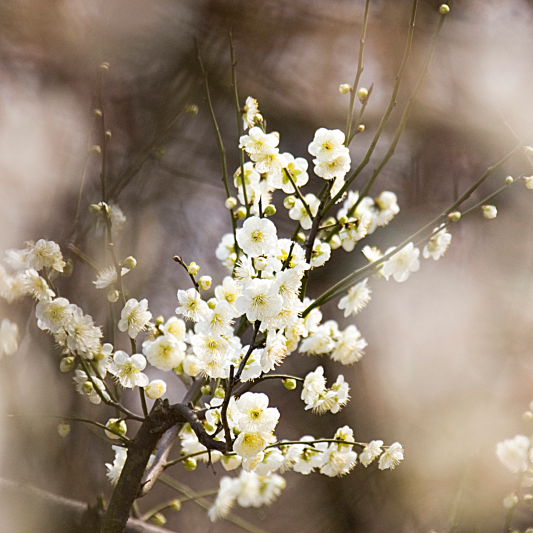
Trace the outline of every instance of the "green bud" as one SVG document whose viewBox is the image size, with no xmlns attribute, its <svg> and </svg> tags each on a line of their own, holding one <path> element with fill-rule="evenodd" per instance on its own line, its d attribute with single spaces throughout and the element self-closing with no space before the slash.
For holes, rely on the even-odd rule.
<svg viewBox="0 0 533 533">
<path fill-rule="evenodd" d="M 306 237 L 304 233 L 302 232 L 298 232 L 296 236 L 296 241 L 300 244 L 304 244 L 306 241 Z"/>
<path fill-rule="evenodd" d="M 295 380 L 291 378 L 288 378 L 283 380 L 283 385 L 284 385 L 286 389 L 291 391 L 295 389 L 297 385 L 296 380 Z"/>
<path fill-rule="evenodd" d="M 187 271 L 189 274 L 194 276 L 197 275 L 200 269 L 200 267 L 196 262 L 192 262 L 188 265 L 187 270 Z"/>
<path fill-rule="evenodd" d="M 272 204 L 268 204 L 264 210 L 264 215 L 268 217 L 273 216 L 276 212 L 276 207 Z"/>
<path fill-rule="evenodd" d="M 225 397 L 225 391 L 223 387 L 217 387 L 217 388 L 214 393 L 214 396 L 221 399 Z"/>
<path fill-rule="evenodd" d="M 201 391 L 202 395 L 210 395 L 212 391 L 212 389 L 210 385 L 204 385 L 201 387 Z"/>
<path fill-rule="evenodd" d="M 197 462 L 194 458 L 190 457 L 183 461 L 183 464 L 186 469 L 190 471 L 194 471 L 197 467 Z"/>
<path fill-rule="evenodd" d="M 137 261 L 133 256 L 129 256 L 122 262 L 122 266 L 129 269 L 130 270 L 134 269 L 137 265 Z"/>
<path fill-rule="evenodd" d="M 450 12 L 450 8 L 448 4 L 441 4 L 439 7 L 439 12 L 441 15 L 445 15 L 449 13 Z"/>
<path fill-rule="evenodd" d="M 162 513 L 157 513 L 153 515 L 152 515 L 150 519 L 150 521 L 159 526 L 161 526 L 165 525 L 167 521 L 165 517 Z"/>
<path fill-rule="evenodd" d="M 182 505 L 180 500 L 178 499 L 174 499 L 170 506 L 171 510 L 172 509 L 175 511 L 180 511 Z"/>
<path fill-rule="evenodd" d="M 448 214 L 448 218 L 453 222 L 456 222 L 460 220 L 462 215 L 461 214 L 459 211 L 455 211 Z"/>
<path fill-rule="evenodd" d="M 235 208 L 237 206 L 238 202 L 236 198 L 232 196 L 229 196 L 225 201 L 225 206 L 226 208 L 231 210 Z"/>
<path fill-rule="evenodd" d="M 357 93 L 358 99 L 363 103 L 368 99 L 369 93 L 368 89 L 364 87 L 360 87 Z"/>
<path fill-rule="evenodd" d="M 245 218 L 247 214 L 246 209 L 244 206 L 240 206 L 235 212 L 235 216 L 239 219 L 243 219 Z"/>
<path fill-rule="evenodd" d="M 61 359 L 60 364 L 60 371 L 64 373 L 69 372 L 73 370 L 75 366 L 75 358 L 72 356 L 66 356 Z"/>
</svg>

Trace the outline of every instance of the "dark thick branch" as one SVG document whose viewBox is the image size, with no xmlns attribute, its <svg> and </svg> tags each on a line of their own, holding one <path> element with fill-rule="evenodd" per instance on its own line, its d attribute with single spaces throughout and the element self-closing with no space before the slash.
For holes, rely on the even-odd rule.
<svg viewBox="0 0 533 533">
<path fill-rule="evenodd" d="M 136 436 L 129 444 L 127 458 L 109 504 L 107 512 L 102 521 L 101 533 L 123 533 L 134 501 L 142 494 L 142 479 L 151 455 L 163 435 L 170 429 L 179 424 L 188 422 L 197 436 L 200 443 L 210 450 L 225 451 L 225 443 L 211 438 L 207 433 L 193 408 L 188 404 L 182 403 L 171 405 L 166 401 L 157 401 L 150 413 L 142 424 Z"/>
</svg>

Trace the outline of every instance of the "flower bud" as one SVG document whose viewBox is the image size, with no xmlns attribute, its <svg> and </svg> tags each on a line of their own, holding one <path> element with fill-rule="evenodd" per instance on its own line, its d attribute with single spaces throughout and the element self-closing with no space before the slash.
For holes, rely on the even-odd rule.
<svg viewBox="0 0 533 533">
<path fill-rule="evenodd" d="M 348 218 L 346 216 L 343 216 L 339 217 L 338 221 L 340 225 L 346 225 L 348 222 Z"/>
<path fill-rule="evenodd" d="M 449 13 L 450 12 L 450 8 L 448 4 L 441 4 L 439 7 L 439 12 L 441 15 L 445 15 Z"/>
<path fill-rule="evenodd" d="M 511 176 L 507 176 L 505 179 L 505 183 L 510 185 L 514 183 L 514 178 Z"/>
<path fill-rule="evenodd" d="M 111 418 L 107 421 L 106 426 L 109 430 L 105 430 L 105 435 L 109 438 L 115 440 L 120 438 L 120 435 L 124 436 L 127 432 L 127 425 L 125 421 L 121 419 L 115 418 Z"/>
<path fill-rule="evenodd" d="M 523 413 L 522 417 L 525 421 L 529 421 L 533 420 L 533 412 L 529 410 Z"/>
<path fill-rule="evenodd" d="M 214 395 L 216 398 L 223 399 L 225 396 L 225 391 L 223 387 L 217 387 L 214 393 Z"/>
<path fill-rule="evenodd" d="M 246 209 L 244 206 L 240 206 L 235 212 L 235 215 L 238 219 L 242 219 L 246 218 L 247 212 L 246 213 Z"/>
<path fill-rule="evenodd" d="M 196 262 L 192 262 L 188 265 L 187 270 L 187 271 L 190 275 L 194 276 L 197 275 L 200 269 L 200 267 Z"/>
<path fill-rule="evenodd" d="M 170 508 L 175 511 L 180 511 L 181 509 L 181 502 L 179 499 L 174 499 L 170 505 Z"/>
<path fill-rule="evenodd" d="M 133 256 L 129 256 L 122 262 L 122 266 L 130 270 L 133 270 L 137 265 L 137 261 Z"/>
<path fill-rule="evenodd" d="M 107 299 L 110 303 L 114 303 L 117 302 L 120 296 L 120 292 L 116 289 L 110 289 L 107 293 Z"/>
<path fill-rule="evenodd" d="M 193 458 L 189 457 L 183 461 L 183 464 L 186 469 L 190 471 L 194 471 L 197 467 L 197 461 Z"/>
<path fill-rule="evenodd" d="M 73 271 L 74 267 L 73 261 L 69 258 L 65 261 L 65 265 L 63 269 L 62 275 L 65 277 L 70 277 Z"/>
<path fill-rule="evenodd" d="M 523 177 L 523 180 L 527 189 L 533 190 L 533 176 L 528 176 L 530 177 Z"/>
<path fill-rule="evenodd" d="M 296 239 L 297 243 L 302 244 L 304 244 L 306 241 L 306 237 L 304 233 L 302 232 L 298 232 L 296 236 Z"/>
<path fill-rule="evenodd" d="M 340 238 L 337 234 L 334 234 L 330 239 L 329 244 L 332 250 L 335 250 L 341 247 L 342 243 L 341 239 Z"/>
<path fill-rule="evenodd" d="M 199 113 L 199 109 L 198 105 L 194 104 L 189 104 L 185 106 L 185 111 L 190 114 L 192 115 L 196 115 Z"/>
<path fill-rule="evenodd" d="M 290 209 L 293 208 L 296 202 L 296 198 L 294 196 L 290 195 L 284 199 L 284 200 L 283 204 L 286 209 Z"/>
<path fill-rule="evenodd" d="M 94 204 L 94 203 L 89 205 L 89 211 L 93 213 L 99 213 L 101 210 L 101 205 L 99 204 Z"/>
<path fill-rule="evenodd" d="M 276 212 L 276 207 L 272 204 L 268 204 L 264 210 L 264 215 L 267 217 L 273 216 Z"/>
<path fill-rule="evenodd" d="M 91 394 L 94 390 L 94 387 L 91 381 L 85 381 L 82 385 L 82 391 L 87 395 Z"/>
<path fill-rule="evenodd" d="M 264 257 L 258 257 L 254 259 L 254 265 L 255 269 L 259 271 L 263 271 L 268 265 L 268 260 Z"/>
<path fill-rule="evenodd" d="M 159 326 L 163 325 L 165 322 L 164 316 L 160 315 L 156 317 L 155 322 L 156 327 Z"/>
<path fill-rule="evenodd" d="M 70 424 L 66 423 L 61 423 L 57 425 L 57 430 L 60 437 L 64 438 L 70 434 L 71 428 Z"/>
<path fill-rule="evenodd" d="M 60 364 L 60 371 L 64 373 L 69 372 L 73 370 L 75 366 L 75 358 L 71 356 L 66 356 L 61 359 Z"/>
<path fill-rule="evenodd" d="M 449 221 L 450 219 L 452 222 L 456 222 L 460 220 L 461 218 L 461 214 L 459 211 L 455 211 L 448 214 Z"/>
<path fill-rule="evenodd" d="M 231 210 L 235 208 L 237 206 L 238 202 L 236 198 L 232 196 L 229 196 L 225 201 L 225 206 L 226 208 Z"/>
<path fill-rule="evenodd" d="M 207 302 L 209 309 L 213 310 L 216 308 L 218 301 L 216 298 L 210 298 Z"/>
<path fill-rule="evenodd" d="M 110 67 L 110 63 L 106 61 L 105 61 L 100 64 L 100 69 L 106 71 L 108 71 Z"/>
<path fill-rule="evenodd" d="M 357 129 L 358 133 L 363 133 L 365 131 L 366 127 L 365 125 L 361 123 L 361 124 L 358 125 Z"/>
<path fill-rule="evenodd" d="M 487 219 L 492 219 L 496 218 L 497 214 L 497 208 L 493 205 L 483 205 L 481 209 L 482 209 L 483 216 Z"/>
<path fill-rule="evenodd" d="M 158 512 L 151 516 L 150 519 L 151 522 L 159 526 L 161 526 L 165 525 L 167 521 L 165 517 L 162 513 Z"/>
<path fill-rule="evenodd" d="M 95 109 L 94 110 L 94 114 L 99 117 L 102 117 L 103 114 L 101 109 L 97 108 Z"/>
<path fill-rule="evenodd" d="M 295 380 L 291 378 L 287 378 L 283 380 L 283 384 L 286 389 L 291 391 L 295 389 L 297 385 Z"/>
<path fill-rule="evenodd" d="M 210 385 L 204 385 L 201 387 L 201 391 L 202 395 L 210 395 L 212 391 L 212 389 Z"/>
<path fill-rule="evenodd" d="M 523 497 L 523 501 L 525 502 L 529 502 L 533 501 L 533 494 L 525 494 Z"/>
<path fill-rule="evenodd" d="M 357 95 L 361 103 L 362 102 L 363 103 L 368 99 L 369 93 L 368 89 L 364 88 L 366 87 L 362 87 L 358 89 Z"/>
<path fill-rule="evenodd" d="M 207 275 L 206 275 L 199 277 L 198 284 L 200 289 L 206 291 L 204 290 L 208 290 L 211 286 L 212 282 L 212 277 Z"/>
<path fill-rule="evenodd" d="M 351 92 L 352 91 L 352 87 L 350 84 L 344 83 L 339 85 L 338 89 L 341 94 L 347 94 Z"/>
<path fill-rule="evenodd" d="M 146 394 L 149 398 L 154 400 L 162 397 L 166 393 L 167 387 L 166 382 L 160 379 L 154 379 L 149 384 L 144 387 Z"/>
</svg>

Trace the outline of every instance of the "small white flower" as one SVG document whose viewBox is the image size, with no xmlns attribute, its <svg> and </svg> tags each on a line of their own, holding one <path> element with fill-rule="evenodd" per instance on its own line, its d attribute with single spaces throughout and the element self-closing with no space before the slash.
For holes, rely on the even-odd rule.
<svg viewBox="0 0 533 533">
<path fill-rule="evenodd" d="M 242 432 L 238 436 L 233 445 L 233 450 L 243 458 L 255 458 L 265 449 L 269 442 L 270 434 L 258 433 L 249 433 Z"/>
<path fill-rule="evenodd" d="M 126 303 L 121 313 L 121 318 L 117 325 L 118 329 L 123 332 L 127 332 L 130 338 L 134 339 L 139 333 L 148 329 L 152 315 L 148 310 L 148 303 L 147 299 L 142 299 L 141 301 L 131 298 Z"/>
<path fill-rule="evenodd" d="M 93 282 L 93 283 L 97 289 L 103 289 L 108 287 L 113 284 L 117 281 L 117 276 L 116 269 L 112 264 L 98 272 L 97 278 Z M 123 267 L 121 269 L 121 277 L 125 276 L 130 270 L 130 269 Z"/>
<path fill-rule="evenodd" d="M 110 363 L 109 372 L 115 376 L 122 386 L 126 388 L 144 387 L 149 384 L 149 379 L 142 371 L 146 366 L 146 358 L 141 354 L 133 354 L 131 357 L 123 351 L 119 350 L 115 352 L 112 362 Z"/>
<path fill-rule="evenodd" d="M 386 449 L 381 456 L 379 460 L 378 467 L 381 470 L 390 469 L 394 469 L 404 458 L 404 452 L 403 448 L 399 442 L 395 442 Z"/>
<path fill-rule="evenodd" d="M 340 310 L 344 310 L 344 317 L 347 317 L 353 314 L 356 314 L 364 308 L 371 299 L 371 291 L 368 285 L 368 278 L 366 278 L 349 289 L 348 293 L 339 302 L 338 307 Z"/>
<path fill-rule="evenodd" d="M 438 228 L 435 228 L 434 232 L 426 245 L 423 250 L 423 258 L 430 258 L 436 260 L 440 259 L 444 254 L 451 243 L 452 235 L 443 228 L 437 231 Z"/>
<path fill-rule="evenodd" d="M 383 441 L 379 440 L 374 440 L 368 443 L 360 454 L 359 457 L 360 462 L 366 467 L 373 462 L 376 458 L 380 456 L 382 451 Z"/>
<path fill-rule="evenodd" d="M 304 381 L 301 394 L 301 399 L 306 403 L 306 410 L 313 408 L 319 397 L 326 392 L 326 380 L 324 376 L 324 370 L 322 366 L 318 366 L 314 371 L 308 373 L 305 378 Z"/>
<path fill-rule="evenodd" d="M 516 435 L 514 438 L 505 440 L 497 444 L 496 449 L 496 454 L 501 463 L 513 473 L 525 472 L 528 467 L 528 452 L 531 446 L 531 443 L 529 438 L 523 435 Z"/>
<path fill-rule="evenodd" d="M 65 298 L 56 298 L 49 301 L 41 301 L 37 303 L 35 312 L 37 320 L 37 324 L 40 329 L 49 331 L 56 334 L 61 328 L 67 327 L 72 318 L 76 308 L 76 306 L 71 305 L 69 301 Z"/>
<path fill-rule="evenodd" d="M 420 267 L 419 256 L 420 251 L 417 247 L 416 249 L 411 241 L 382 264 L 382 274 L 387 280 L 392 276 L 396 282 L 405 282 L 409 277 L 411 272 L 415 272 L 419 270 Z M 394 250 L 394 247 L 386 251 L 388 253 Z"/>
<path fill-rule="evenodd" d="M 128 452 L 126 448 L 118 446 L 113 445 L 112 448 L 115 452 L 115 456 L 114 460 L 112 464 L 108 463 L 105 464 L 107 471 L 106 475 L 112 484 L 116 485 L 119 479 L 125 463 L 126 461 Z"/>
<path fill-rule="evenodd" d="M 364 354 L 364 350 L 367 346 L 367 342 L 361 335 L 359 331 L 355 325 L 350 325 L 345 330 L 340 333 L 337 341 L 331 353 L 331 359 L 346 365 L 360 361 Z"/>
<path fill-rule="evenodd" d="M 180 306 L 176 308 L 176 313 L 181 314 L 192 321 L 197 322 L 206 317 L 209 311 L 209 308 L 207 304 L 201 297 L 198 291 L 193 288 L 186 290 L 178 290 L 177 295 Z"/>
<path fill-rule="evenodd" d="M 265 279 L 256 279 L 250 281 L 237 301 L 236 306 L 239 311 L 246 314 L 247 319 L 251 322 L 255 322 L 256 320 L 265 321 L 270 319 L 277 315 L 281 310 L 283 303 L 282 298 L 277 291 L 273 281 Z"/>
<path fill-rule="evenodd" d="M 338 151 L 345 147 L 344 145 L 345 137 L 344 133 L 338 129 L 334 130 L 329 130 L 325 128 L 319 128 L 315 133 L 313 141 L 309 144 L 308 149 L 309 153 L 319 159 L 328 160 L 335 156 Z"/>
<path fill-rule="evenodd" d="M 270 252 L 275 247 L 277 239 L 277 231 L 273 222 L 265 218 L 254 217 L 246 219 L 241 229 L 237 230 L 237 242 L 240 248 L 250 257 L 256 257 Z"/>
<path fill-rule="evenodd" d="M 156 339 L 145 341 L 142 346 L 144 354 L 150 364 L 164 371 L 168 371 L 178 367 L 184 359 L 185 355 L 186 345 L 175 337 L 171 335 L 159 335 Z"/>
<path fill-rule="evenodd" d="M 250 433 L 270 433 L 274 430 L 279 420 L 280 414 L 278 408 L 268 407 L 269 399 L 267 395 L 262 393 L 255 393 L 247 392 L 240 397 L 236 402 L 236 407 L 238 411 L 237 418 L 237 426 L 240 431 Z"/>
<path fill-rule="evenodd" d="M 258 102 L 254 97 L 248 96 L 245 101 L 242 118 L 243 118 L 243 130 L 254 127 L 256 120 L 259 120 L 261 116 L 259 112 L 259 107 Z"/>
</svg>

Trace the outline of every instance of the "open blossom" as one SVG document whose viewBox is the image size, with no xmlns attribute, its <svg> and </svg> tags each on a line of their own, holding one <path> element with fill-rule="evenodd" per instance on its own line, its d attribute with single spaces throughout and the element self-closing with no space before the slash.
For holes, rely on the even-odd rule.
<svg viewBox="0 0 533 533">
<path fill-rule="evenodd" d="M 450 233 L 444 228 L 441 229 L 435 228 L 434 232 L 426 245 L 423 250 L 423 258 L 430 258 L 437 260 L 443 256 L 449 246 L 451 242 L 452 237 Z"/>
<path fill-rule="evenodd" d="M 384 191 L 375 199 L 375 203 L 379 210 L 376 216 L 376 224 L 379 226 L 384 226 L 388 224 L 400 210 L 397 200 L 397 197 L 395 193 L 388 191 Z"/>
<path fill-rule="evenodd" d="M 121 313 L 121 318 L 117 325 L 119 330 L 123 332 L 127 332 L 131 338 L 135 338 L 142 331 L 148 329 L 152 315 L 148 310 L 148 303 L 147 299 L 142 299 L 141 301 L 131 298 L 126 303 Z"/>
<path fill-rule="evenodd" d="M 243 129 L 245 130 L 254 126 L 256 121 L 260 121 L 262 118 L 259 112 L 259 107 L 258 102 L 254 97 L 248 96 L 245 101 L 245 103 L 242 116 L 243 120 Z"/>
<path fill-rule="evenodd" d="M 185 355 L 186 346 L 184 342 L 178 340 L 175 336 L 169 335 L 159 335 L 156 339 L 145 341 L 142 346 L 144 354 L 150 364 L 164 371 L 168 371 L 178 367 L 184 359 Z"/>
<path fill-rule="evenodd" d="M 236 402 L 237 416 L 237 426 L 240 431 L 252 433 L 270 433 L 274 430 L 279 420 L 280 414 L 278 408 L 268 407 L 269 399 L 267 395 L 262 393 L 255 393 L 247 392 L 240 397 Z"/>
<path fill-rule="evenodd" d="M 311 228 L 312 224 L 312 220 L 306 207 L 300 199 L 296 199 L 293 207 L 289 211 L 289 216 L 291 219 L 299 222 L 303 229 L 307 230 Z M 313 217 L 317 214 L 320 204 L 320 200 L 313 193 L 307 193 L 304 197 L 307 206 Z"/>
<path fill-rule="evenodd" d="M 73 352 L 87 359 L 93 359 L 95 353 L 99 351 L 101 345 L 99 340 L 102 336 L 102 332 L 100 328 L 95 326 L 92 317 L 83 313 L 81 309 L 75 306 L 74 311 L 66 324 L 64 324 L 64 330 L 60 330 L 66 336 L 64 344 Z M 62 341 L 59 335 L 55 340 Z"/>
<path fill-rule="evenodd" d="M 115 457 L 112 464 L 108 463 L 105 464 L 107 471 L 106 475 L 112 484 L 115 485 L 118 481 L 127 458 L 128 453 L 127 448 L 122 447 L 113 445 L 112 448 L 115 453 Z"/>
<path fill-rule="evenodd" d="M 103 397 L 106 401 L 110 399 L 109 395 L 106 390 L 104 382 L 96 376 L 89 377 L 84 371 L 77 369 L 74 374 L 73 380 L 75 384 L 75 388 L 78 393 L 87 396 L 90 402 L 98 406 L 102 401 Z"/>
<path fill-rule="evenodd" d="M 314 436 L 306 435 L 299 439 L 303 444 L 288 445 L 285 458 L 285 468 L 290 468 L 301 474 L 306 475 L 321 467 L 324 461 L 324 455 L 329 446 L 326 442 L 322 442 L 310 444 L 305 444 L 315 440 Z"/>
<path fill-rule="evenodd" d="M 349 451 L 340 450 L 333 445 L 325 452 L 324 461 L 320 469 L 320 473 L 327 475 L 329 477 L 342 476 L 348 474 L 356 464 L 357 460 L 357 453 L 350 449 Z"/>
<path fill-rule="evenodd" d="M 266 447 L 269 444 L 270 434 L 266 433 L 252 433 L 241 432 L 238 436 L 233 445 L 233 450 L 243 458 L 253 458 L 258 456 Z"/>
<path fill-rule="evenodd" d="M 355 325 L 350 325 L 338 335 L 338 339 L 330 355 L 332 360 L 339 362 L 346 365 L 360 361 L 364 354 L 364 350 L 367 346 L 367 342 L 361 335 L 359 331 Z"/>
<path fill-rule="evenodd" d="M 53 241 L 48 241 L 40 238 L 36 243 L 30 242 L 26 243 L 27 245 L 25 257 L 27 266 L 36 270 L 39 271 L 46 267 L 57 271 L 62 273 L 65 266 L 65 262 L 62 256 L 59 245 Z"/>
<path fill-rule="evenodd" d="M 403 448 L 399 442 L 395 442 L 386 449 L 381 456 L 379 460 L 378 467 L 381 470 L 390 469 L 394 469 L 404 458 L 404 452 Z"/>
<path fill-rule="evenodd" d="M 193 288 L 186 290 L 178 290 L 177 295 L 180 305 L 176 309 L 176 314 L 181 314 L 192 321 L 196 322 L 206 317 L 209 311 L 209 308 L 207 304 L 201 297 L 198 291 Z"/>
<path fill-rule="evenodd" d="M 251 257 L 256 257 L 268 253 L 276 246 L 277 234 L 276 228 L 272 221 L 265 218 L 261 218 L 254 216 L 247 219 L 244 223 L 242 228 L 237 231 L 237 243 L 244 253 Z"/>
<path fill-rule="evenodd" d="M 134 354 L 130 356 L 123 351 L 118 350 L 115 353 L 109 367 L 109 372 L 115 376 L 122 386 L 126 388 L 144 387 L 149 384 L 149 379 L 142 371 L 146 366 L 146 358 L 141 354 Z"/>
<path fill-rule="evenodd" d="M 340 310 L 344 310 L 344 317 L 347 317 L 353 314 L 356 314 L 365 307 L 371 298 L 371 291 L 368 285 L 368 278 L 366 278 L 349 289 L 348 293 L 339 302 L 338 307 Z"/>
<path fill-rule="evenodd" d="M 265 279 L 256 279 L 250 281 L 237 301 L 236 306 L 241 313 L 245 313 L 247 318 L 250 322 L 261 321 L 265 321 L 272 318 L 280 312 L 283 304 L 282 298 L 277 291 L 273 281 Z"/>
<path fill-rule="evenodd" d="M 241 136 L 239 142 L 239 147 L 244 149 L 250 157 L 251 159 L 255 161 L 254 157 L 260 154 L 271 153 L 276 150 L 279 143 L 279 136 L 278 132 L 266 133 L 259 127 L 255 126 L 249 129 L 248 135 Z"/>
<path fill-rule="evenodd" d="M 40 329 L 49 331 L 56 334 L 61 328 L 67 327 L 77 307 L 78 306 L 73 305 L 65 298 L 60 297 L 47 301 L 41 301 L 37 303 L 36 308 L 37 325 Z"/>
<path fill-rule="evenodd" d="M 523 435 L 516 435 L 514 438 L 505 440 L 497 444 L 496 449 L 496 454 L 501 463 L 513 473 L 525 472 L 528 467 L 528 454 L 531 444 L 530 439 Z"/>
<path fill-rule="evenodd" d="M 376 458 L 380 456 L 382 451 L 383 441 L 379 440 L 374 440 L 367 444 L 363 450 L 359 455 L 359 461 L 366 467 L 373 462 Z"/>
<path fill-rule="evenodd" d="M 115 266 L 111 265 L 103 269 L 98 272 L 96 280 L 93 281 L 93 283 L 97 289 L 103 289 L 108 287 L 117 281 L 117 272 Z M 130 270 L 130 269 L 123 267 L 121 269 L 121 277 L 125 276 Z"/>
<path fill-rule="evenodd" d="M 325 128 L 319 128 L 315 133 L 313 141 L 309 144 L 308 149 L 310 154 L 322 160 L 327 160 L 329 159 L 344 148 L 345 134 L 340 130 L 329 130 Z"/>
<path fill-rule="evenodd" d="M 318 400 L 320 396 L 326 392 L 326 380 L 324 376 L 324 370 L 322 366 L 318 366 L 315 370 L 307 374 L 304 381 L 301 394 L 301 399 L 306 403 L 306 409 L 312 408 Z"/>
<path fill-rule="evenodd" d="M 416 249 L 411 241 L 382 264 L 382 274 L 387 280 L 392 276 L 396 282 L 405 282 L 409 277 L 411 272 L 415 272 L 419 270 L 420 267 L 419 256 L 420 251 L 417 247 Z M 388 249 L 387 253 L 391 252 L 394 248 Z"/>
</svg>

